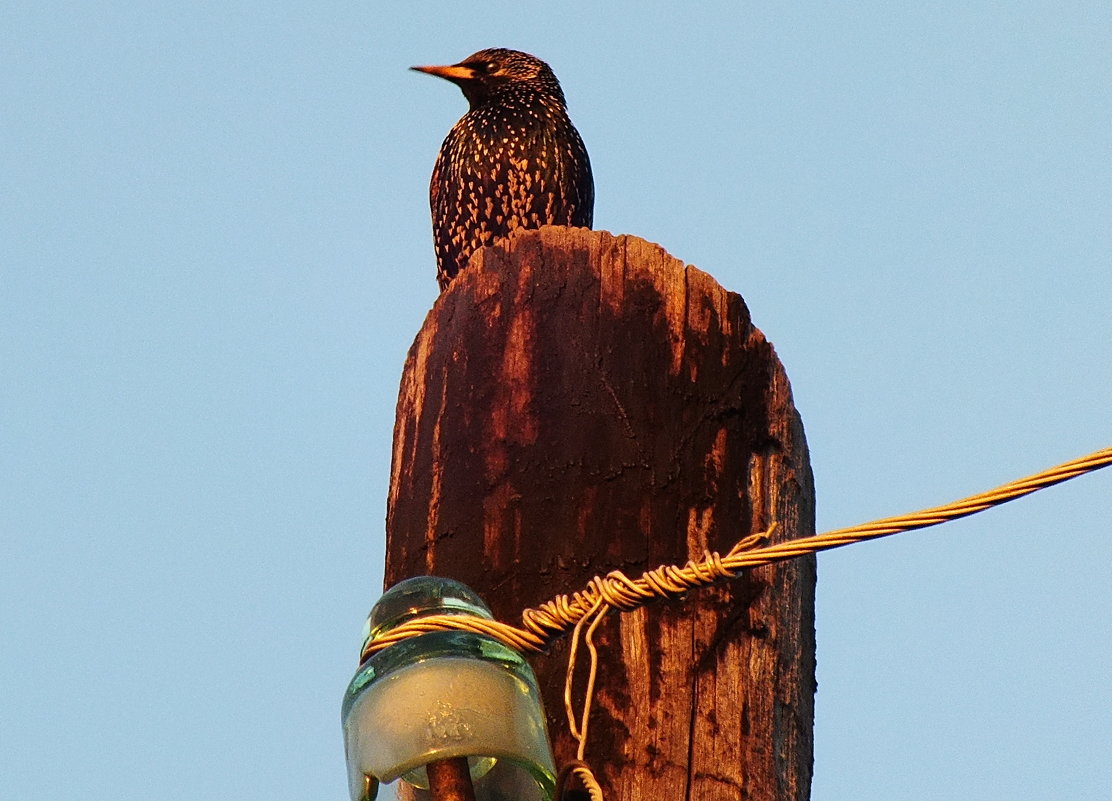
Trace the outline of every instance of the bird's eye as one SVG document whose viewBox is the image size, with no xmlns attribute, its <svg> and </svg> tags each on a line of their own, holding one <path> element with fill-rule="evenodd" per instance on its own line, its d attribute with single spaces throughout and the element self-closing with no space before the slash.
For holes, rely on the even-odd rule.
<svg viewBox="0 0 1112 801">
<path fill-rule="evenodd" d="M 489 74 L 493 74 L 499 71 L 500 67 L 498 63 L 491 61 L 482 65 L 482 70 Z"/>
</svg>

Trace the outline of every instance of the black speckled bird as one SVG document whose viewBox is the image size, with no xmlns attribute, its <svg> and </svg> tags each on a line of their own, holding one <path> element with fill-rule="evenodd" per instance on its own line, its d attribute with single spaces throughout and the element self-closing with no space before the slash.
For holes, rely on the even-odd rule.
<svg viewBox="0 0 1112 801">
<path fill-rule="evenodd" d="M 520 228 L 531 229 L 550 224 L 590 228 L 592 224 L 594 191 L 588 154 L 580 136 L 568 117 L 564 95 L 552 70 L 545 62 L 527 53 L 505 49 L 485 49 L 451 66 L 419 66 L 412 69 L 444 78 L 460 86 L 471 108 L 452 128 L 441 147 L 431 179 L 430 200 L 439 282 L 442 291 L 467 262 L 473 252 Z"/>
</svg>

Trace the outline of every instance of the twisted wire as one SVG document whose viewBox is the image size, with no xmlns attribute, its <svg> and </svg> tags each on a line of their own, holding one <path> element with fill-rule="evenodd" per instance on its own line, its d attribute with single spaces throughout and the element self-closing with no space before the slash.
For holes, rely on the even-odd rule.
<svg viewBox="0 0 1112 801">
<path fill-rule="evenodd" d="M 464 630 L 491 636 L 522 653 L 540 653 L 593 614 L 602 615 L 611 608 L 629 612 L 658 597 L 674 597 L 694 588 L 735 577 L 739 571 L 934 525 L 969 516 L 1112 464 L 1112 446 L 981 493 L 940 506 L 775 544 L 767 544 L 777 528 L 776 523 L 763 532 L 747 536 L 734 545 L 724 557 L 713 551 L 682 566 L 662 565 L 633 580 L 620 571 L 592 578 L 584 588 L 570 594 L 561 594 L 535 608 L 523 610 L 521 627 L 477 617 L 456 614 L 429 616 L 407 622 L 373 639 L 365 648 L 361 660 L 405 638 L 434 631 Z"/>
</svg>

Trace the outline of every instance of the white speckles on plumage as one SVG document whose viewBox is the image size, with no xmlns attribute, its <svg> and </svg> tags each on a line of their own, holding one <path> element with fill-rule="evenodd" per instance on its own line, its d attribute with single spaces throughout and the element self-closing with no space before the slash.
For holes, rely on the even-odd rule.
<svg viewBox="0 0 1112 801">
<path fill-rule="evenodd" d="M 519 228 L 535 228 L 547 224 L 591 227 L 593 212 L 593 183 L 587 151 L 567 114 L 563 94 L 551 69 L 541 60 L 516 50 L 492 49 L 478 52 L 452 67 L 418 68 L 459 84 L 472 106 L 447 135 L 437 159 L 429 191 L 440 286 L 443 290 L 475 250 Z"/>
</svg>

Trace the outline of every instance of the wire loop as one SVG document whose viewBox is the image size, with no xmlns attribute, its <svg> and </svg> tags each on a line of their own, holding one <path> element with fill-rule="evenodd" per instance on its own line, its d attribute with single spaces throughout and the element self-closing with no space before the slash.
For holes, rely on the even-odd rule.
<svg viewBox="0 0 1112 801">
<path fill-rule="evenodd" d="M 433 631 L 463 630 L 486 634 L 523 653 L 542 653 L 555 641 L 588 620 L 591 632 L 610 608 L 628 612 L 657 597 L 674 597 L 692 589 L 736 576 L 740 571 L 852 544 L 930 526 L 971 515 L 1112 464 L 1112 446 L 983 493 L 940 506 L 812 536 L 767 545 L 778 527 L 775 523 L 766 530 L 743 538 L 723 557 L 711 551 L 681 567 L 662 565 L 633 580 L 619 570 L 590 580 L 586 587 L 569 595 L 561 594 L 537 607 L 522 611 L 522 627 L 459 614 L 428 616 L 402 624 L 367 643 L 360 661 L 404 639 Z"/>
<path fill-rule="evenodd" d="M 681 567 L 666 564 L 648 571 L 635 581 L 619 571 L 592 578 L 584 589 L 568 595 L 561 594 L 538 607 L 523 610 L 521 628 L 483 618 L 457 614 L 429 616 L 410 621 L 374 638 L 365 647 L 360 661 L 408 637 L 436 631 L 462 630 L 488 635 L 521 652 L 541 652 L 570 630 L 572 635 L 564 694 L 565 709 L 571 734 L 577 743 L 577 758 L 559 770 L 555 800 L 562 801 L 571 777 L 577 778 L 593 801 L 603 801 L 603 791 L 584 759 L 598 667 L 598 654 L 593 635 L 610 610 L 631 611 L 658 597 L 674 597 L 691 589 L 735 577 L 742 570 L 937 524 L 967 516 L 1112 464 L 1112 448 L 1107 448 L 986 492 L 940 506 L 812 536 L 768 545 L 778 526 L 774 523 L 765 531 L 747 536 L 735 544 L 725 557 L 711 551 Z M 589 653 L 588 675 L 581 711 L 577 717 L 573 697 L 573 680 L 582 638 Z"/>
</svg>

